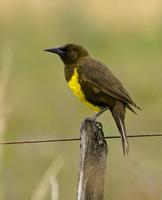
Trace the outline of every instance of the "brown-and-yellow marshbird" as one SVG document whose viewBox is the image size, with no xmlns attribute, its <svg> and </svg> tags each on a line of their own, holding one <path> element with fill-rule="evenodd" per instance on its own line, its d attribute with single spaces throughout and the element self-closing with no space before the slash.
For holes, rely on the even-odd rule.
<svg viewBox="0 0 162 200">
<path fill-rule="evenodd" d="M 90 119 L 94 120 L 106 110 L 109 109 L 115 121 L 121 136 L 124 154 L 129 152 L 129 145 L 127 140 L 125 124 L 125 113 L 127 108 L 136 114 L 132 107 L 140 109 L 134 102 L 128 93 L 124 88 L 122 84 L 104 64 L 98 60 L 90 56 L 87 50 L 83 47 L 79 45 L 75 44 L 67 44 L 57 48 L 46 49 L 44 50 L 59 55 L 64 64 L 65 77 L 68 84 L 71 89 L 77 97 L 78 97 L 92 109 L 98 112 Z"/>
</svg>

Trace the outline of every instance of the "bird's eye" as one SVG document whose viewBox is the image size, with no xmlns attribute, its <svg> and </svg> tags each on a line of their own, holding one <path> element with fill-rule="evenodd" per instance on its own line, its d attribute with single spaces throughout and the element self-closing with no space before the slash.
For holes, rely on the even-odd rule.
<svg viewBox="0 0 162 200">
<path fill-rule="evenodd" d="M 64 47 L 59 48 L 64 52 L 68 51 L 67 50 L 67 49 L 68 48 Z"/>
</svg>

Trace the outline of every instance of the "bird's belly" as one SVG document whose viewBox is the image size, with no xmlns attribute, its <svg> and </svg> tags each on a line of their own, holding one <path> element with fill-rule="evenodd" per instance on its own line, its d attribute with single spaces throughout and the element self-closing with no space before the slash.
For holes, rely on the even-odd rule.
<svg viewBox="0 0 162 200">
<path fill-rule="evenodd" d="M 89 107 L 95 111 L 100 111 L 100 108 L 98 106 L 94 105 L 88 101 L 87 101 L 83 91 L 82 92 L 81 86 L 80 86 L 78 77 L 77 68 L 76 69 L 75 67 L 74 72 L 71 79 L 68 83 L 68 85 L 75 95 Z"/>
</svg>

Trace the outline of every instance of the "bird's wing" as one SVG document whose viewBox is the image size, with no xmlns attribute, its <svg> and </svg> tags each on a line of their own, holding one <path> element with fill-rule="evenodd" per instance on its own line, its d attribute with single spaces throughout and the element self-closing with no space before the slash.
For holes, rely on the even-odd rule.
<svg viewBox="0 0 162 200">
<path fill-rule="evenodd" d="M 89 57 L 80 62 L 80 64 L 78 70 L 80 70 L 80 71 L 82 75 L 81 79 L 90 83 L 94 86 L 95 86 L 101 90 L 106 94 L 115 99 L 117 99 L 127 104 L 129 104 L 137 108 L 139 107 L 133 102 L 133 101 L 129 95 L 127 91 L 126 91 L 121 83 L 106 66 L 99 61 L 95 59 Z"/>
</svg>

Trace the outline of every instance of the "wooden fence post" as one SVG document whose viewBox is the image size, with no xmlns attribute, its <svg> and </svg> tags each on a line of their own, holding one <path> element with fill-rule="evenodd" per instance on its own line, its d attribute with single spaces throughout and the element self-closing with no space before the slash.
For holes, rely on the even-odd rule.
<svg viewBox="0 0 162 200">
<path fill-rule="evenodd" d="M 106 167 L 107 154 L 108 150 L 106 141 L 104 139 L 104 135 L 102 130 L 102 126 L 99 122 L 93 121 L 87 119 L 82 123 L 81 130 L 81 135 L 80 156 L 80 175 L 79 179 L 77 196 L 77 200 L 103 200 L 104 194 L 104 182 Z"/>
</svg>

